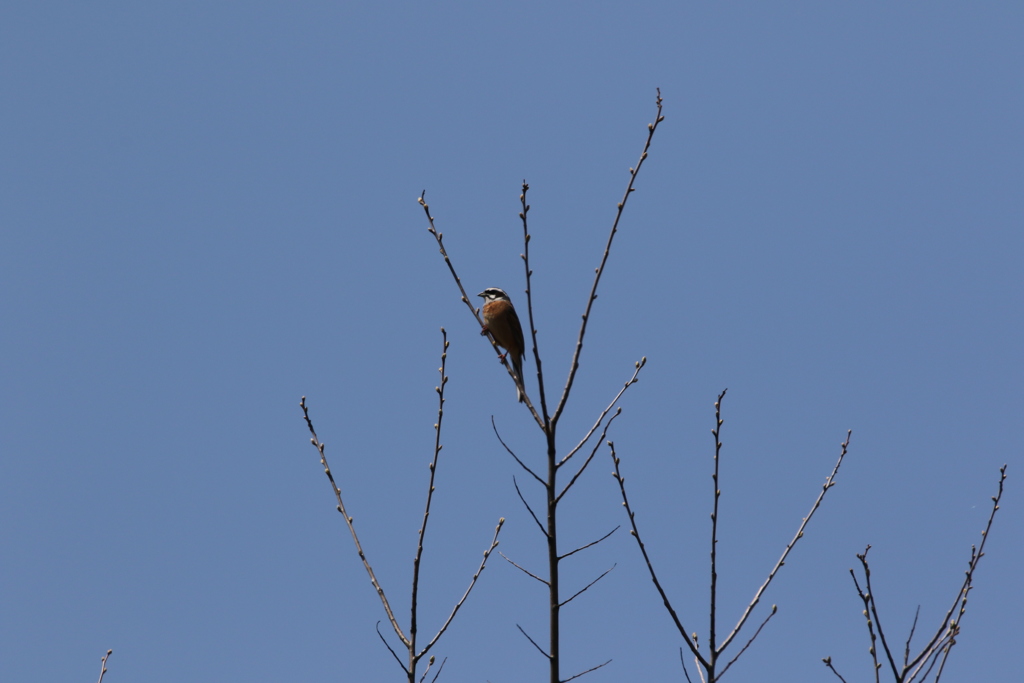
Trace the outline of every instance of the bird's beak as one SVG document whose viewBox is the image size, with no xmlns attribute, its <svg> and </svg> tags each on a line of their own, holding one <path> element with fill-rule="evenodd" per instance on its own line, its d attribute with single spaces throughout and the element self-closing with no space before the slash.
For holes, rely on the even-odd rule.
<svg viewBox="0 0 1024 683">
<path fill-rule="evenodd" d="M 483 292 L 477 294 L 478 297 L 484 297 L 485 295 L 485 293 Z"/>
</svg>

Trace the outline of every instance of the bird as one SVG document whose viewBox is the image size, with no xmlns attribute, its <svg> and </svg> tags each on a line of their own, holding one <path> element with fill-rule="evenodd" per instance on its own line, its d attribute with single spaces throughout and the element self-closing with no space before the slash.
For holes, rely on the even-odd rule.
<svg viewBox="0 0 1024 683">
<path fill-rule="evenodd" d="M 521 324 L 513 305 L 508 296 L 502 289 L 491 287 L 478 294 L 484 301 L 482 312 L 484 324 L 481 335 L 491 334 L 495 342 L 506 350 L 506 354 L 501 355 L 502 360 L 508 355 L 517 378 L 517 397 L 519 402 L 524 402 L 522 363 L 525 345 Z"/>
</svg>

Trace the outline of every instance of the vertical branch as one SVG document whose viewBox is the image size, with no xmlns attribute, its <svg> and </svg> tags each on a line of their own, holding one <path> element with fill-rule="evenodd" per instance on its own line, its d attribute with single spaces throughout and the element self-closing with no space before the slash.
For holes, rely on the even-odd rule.
<svg viewBox="0 0 1024 683">
<path fill-rule="evenodd" d="M 656 100 L 657 111 L 655 121 L 648 125 L 648 135 L 641 155 L 636 167 L 630 169 L 630 179 L 622 199 L 618 204 L 616 214 L 599 267 L 595 271 L 595 277 L 590 292 L 578 336 L 569 374 L 563 392 L 556 409 L 550 420 L 551 423 L 557 423 L 568 399 L 579 364 L 579 360 L 588 323 L 593 303 L 597 297 L 597 289 L 610 253 L 610 249 L 628 198 L 634 190 L 633 186 L 640 168 L 646 159 L 655 131 L 659 124 L 665 118 L 661 115 L 662 109 L 662 100 L 659 88 Z"/>
<path fill-rule="evenodd" d="M 524 238 L 524 250 L 522 257 L 524 261 L 528 318 L 538 379 L 538 389 L 541 405 L 541 410 L 545 423 L 550 419 L 547 407 L 541 358 L 537 341 L 537 331 L 535 327 L 532 299 L 532 291 L 531 280 L 532 272 L 529 262 L 529 245 L 531 238 L 528 228 L 527 214 L 530 208 L 527 202 L 527 194 L 529 186 L 524 179 L 522 186 L 522 191 L 520 198 L 522 209 L 519 215 L 522 221 Z"/>
<path fill-rule="evenodd" d="M 429 483 L 423 519 L 419 531 L 417 549 L 414 562 L 411 597 L 411 615 L 409 639 L 409 651 L 410 657 L 409 670 L 414 672 L 416 663 L 417 607 L 420 565 L 423 551 L 423 542 L 430 512 L 438 459 L 442 446 L 440 442 L 442 421 L 444 409 L 444 390 L 448 379 L 445 373 L 448 344 L 445 328 L 441 327 L 443 346 L 441 358 L 440 379 L 439 387 L 434 388 L 438 395 L 438 413 L 437 422 L 434 426 L 435 430 L 435 441 L 433 458 L 429 467 L 430 471 Z"/>
<path fill-rule="evenodd" d="M 717 532 L 719 501 L 720 497 L 719 478 L 720 452 L 722 445 L 720 438 L 720 432 L 723 422 L 721 415 L 721 403 L 727 391 L 725 388 L 719 395 L 715 405 L 715 413 L 716 423 L 712 432 L 715 443 L 714 466 L 713 480 L 714 486 L 713 511 L 711 516 L 712 524 L 710 567 L 711 571 L 710 598 L 710 607 L 709 648 L 711 668 L 709 672 L 709 679 L 714 679 L 714 666 L 717 659 L 716 644 L 717 564 Z"/>
<path fill-rule="evenodd" d="M 872 658 L 872 662 L 875 679 L 875 683 L 879 683 L 879 670 L 881 666 L 878 661 L 877 654 L 877 639 L 875 634 L 874 625 L 872 618 L 872 603 L 875 597 L 869 592 L 862 590 L 853 570 L 851 568 L 850 573 L 855 585 L 858 595 L 862 601 L 864 606 L 863 613 L 865 617 L 871 643 L 869 650 Z M 858 554 L 857 557 L 860 561 L 866 576 L 869 576 L 869 568 L 866 557 L 871 547 L 869 544 L 863 554 Z"/>
</svg>

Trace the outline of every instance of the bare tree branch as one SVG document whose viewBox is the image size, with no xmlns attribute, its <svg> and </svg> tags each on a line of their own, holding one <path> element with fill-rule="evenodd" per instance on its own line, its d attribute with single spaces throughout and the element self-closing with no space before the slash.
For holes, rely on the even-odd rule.
<svg viewBox="0 0 1024 683">
<path fill-rule="evenodd" d="M 822 660 L 828 668 L 839 678 L 842 683 L 846 683 L 845 679 L 839 674 L 832 664 L 831 657 L 826 657 Z"/>
<path fill-rule="evenodd" d="M 411 616 L 409 634 L 409 645 L 411 656 L 415 653 L 418 628 L 417 613 L 420 567 L 423 551 L 423 543 L 429 517 L 432 498 L 435 489 L 434 484 L 439 455 L 443 447 L 440 441 L 442 421 L 444 412 L 444 390 L 449 378 L 445 374 L 448 344 L 445 328 L 441 328 L 443 344 L 439 372 L 441 376 L 439 386 L 434 389 L 438 395 L 438 416 L 435 425 L 435 440 L 433 458 L 429 467 L 430 471 L 428 489 L 423 519 L 418 532 L 418 542 L 414 562 L 411 595 Z M 415 670 L 415 659 L 410 662 L 410 669 Z"/>
<path fill-rule="evenodd" d="M 551 655 L 545 652 L 525 631 L 519 624 L 515 624 L 520 631 L 534 646 L 546 659 L 551 659 Z"/>
<path fill-rule="evenodd" d="M 379 629 L 380 620 L 375 624 L 375 629 L 379 637 L 386 647 L 391 653 L 403 671 L 407 676 L 411 673 L 402 662 L 394 650 L 386 640 Z"/>
<path fill-rule="evenodd" d="M 107 671 L 106 665 L 109 658 L 112 654 L 112 649 L 108 649 L 106 653 L 101 659 L 101 672 L 98 679 L 97 683 L 102 683 L 104 676 Z"/>
<path fill-rule="evenodd" d="M 709 635 L 709 652 L 716 653 L 716 634 L 717 578 L 717 550 L 718 511 L 720 495 L 719 476 L 720 453 L 722 445 L 720 438 L 720 431 L 724 421 L 721 417 L 721 403 L 727 392 L 727 387 L 719 395 L 715 403 L 715 410 L 716 424 L 712 432 L 715 441 L 713 483 L 713 508 L 711 517 L 712 525 L 710 560 L 711 580 L 710 584 Z"/>
<path fill-rule="evenodd" d="M 341 492 L 333 477 L 325 455 L 325 446 L 318 438 L 308 413 L 304 395 L 300 403 L 306 423 L 312 436 L 310 441 L 318 451 L 322 465 L 336 497 L 338 510 L 343 516 L 349 529 L 359 556 L 380 599 L 391 624 L 397 635 L 407 647 L 411 645 L 410 641 L 403 632 L 396 619 L 384 592 L 377 579 L 373 570 L 366 557 L 354 528 L 353 519 L 346 511 L 343 501 Z"/>
<path fill-rule="evenodd" d="M 527 194 L 529 187 L 524 178 L 520 199 L 522 210 L 519 215 L 522 221 L 524 238 L 524 250 L 521 256 L 524 262 L 526 287 L 525 292 L 527 299 L 528 320 L 534 356 L 537 370 L 538 386 L 538 393 L 541 404 L 541 410 L 545 424 L 549 419 L 541 358 L 537 340 L 537 332 L 534 320 L 531 279 L 532 273 L 529 262 L 529 245 L 531 238 L 528 228 L 527 214 L 530 208 L 527 202 Z"/>
<path fill-rule="evenodd" d="M 608 406 L 604 409 L 592 427 L 580 442 L 565 456 L 559 462 L 559 468 L 563 465 L 586 444 L 607 415 L 630 386 L 638 382 L 638 376 L 640 371 L 646 363 L 646 357 L 642 357 L 641 361 L 635 363 L 635 371 L 633 375 L 624 385 Z M 603 438 L 598 442 L 603 441 Z"/>
<path fill-rule="evenodd" d="M 639 533 L 635 520 L 635 514 L 630 505 L 624 484 L 624 479 L 620 471 L 620 461 L 616 454 L 614 442 L 608 442 L 610 453 L 614 466 L 613 476 L 619 485 L 621 495 L 631 526 L 631 534 L 636 540 L 647 567 L 653 583 L 662 599 L 665 607 L 690 650 L 694 655 L 699 665 L 698 672 L 700 671 L 700 666 L 708 667 L 708 662 L 704 658 L 697 647 L 688 636 L 688 632 L 682 623 L 659 580 Z"/>
<path fill-rule="evenodd" d="M 777 606 L 773 605 L 770 613 L 763 621 L 752 636 L 738 653 L 726 665 L 716 676 L 714 680 L 718 682 L 727 671 L 751 645 L 771 618 L 777 613 Z"/>
<path fill-rule="evenodd" d="M 446 656 L 442 661 L 437 671 L 434 676 L 431 680 L 431 683 L 436 683 L 437 680 L 447 660 Z"/>
<path fill-rule="evenodd" d="M 563 607 L 595 584 L 614 569 L 617 563 L 604 572 L 568 599 L 560 603 L 559 607 Z"/>
<path fill-rule="evenodd" d="M 662 99 L 659 88 L 656 101 L 657 109 L 656 119 L 653 123 L 648 124 L 648 136 L 641 155 L 636 167 L 630 169 L 630 179 L 622 199 L 617 206 L 617 211 L 599 267 L 595 271 L 595 278 L 589 294 L 567 380 L 557 407 L 549 422 L 553 424 L 557 423 L 564 408 L 573 385 L 575 376 L 579 366 L 579 360 L 588 323 L 593 303 L 597 297 L 597 289 L 609 256 L 611 246 L 627 201 L 634 190 L 633 185 L 642 165 L 647 158 L 652 139 L 659 124 L 665 118 L 661 115 L 662 109 Z"/>
<path fill-rule="evenodd" d="M 491 553 L 499 544 L 498 537 L 505 520 L 504 518 L 500 518 L 495 530 L 491 543 L 488 549 L 483 553 L 483 557 L 478 569 L 472 578 L 470 583 L 465 592 L 453 608 L 449 616 L 436 634 L 417 656 L 418 660 L 430 650 L 443 634 L 449 626 L 457 613 L 468 597 L 483 570 L 485 569 L 488 558 Z"/>
<path fill-rule="evenodd" d="M 565 494 L 569 491 L 586 469 L 594 457 L 597 451 L 606 438 L 608 430 L 615 418 L 621 414 L 621 406 L 611 417 L 605 425 L 600 438 L 596 442 L 591 452 L 586 459 L 583 464 L 570 480 L 559 494 L 555 498 L 556 505 Z"/>
<path fill-rule="evenodd" d="M 619 525 L 600 538 L 583 546 L 577 548 L 559 557 L 559 560 L 564 559 L 578 552 L 598 544 L 609 537 L 622 526 Z"/>
<path fill-rule="evenodd" d="M 493 415 L 491 417 L 492 428 L 496 436 L 501 444 L 505 449 L 527 473 L 531 474 L 541 485 L 545 485 L 545 481 L 539 476 L 520 459 L 505 443 L 498 432 Z"/>
<path fill-rule="evenodd" d="M 545 585 L 549 585 L 549 582 L 532 573 L 513 561 L 505 555 L 499 551 L 499 554 L 509 563 L 521 571 Z"/>
<path fill-rule="evenodd" d="M 547 537 L 548 533 L 526 500 L 518 486 L 517 479 L 513 475 L 514 486 L 521 501 L 527 509 L 538 526 L 542 534 Z"/>
<path fill-rule="evenodd" d="M 785 560 L 795 545 L 803 536 L 804 530 L 821 503 L 825 495 L 834 484 L 836 475 L 847 453 L 852 430 L 848 430 L 846 439 L 841 445 L 841 453 L 831 473 L 824 484 L 808 515 L 804 518 L 795 535 L 786 547 L 778 561 L 747 607 L 736 626 L 718 649 L 719 653 L 723 652 L 739 632 L 778 571 L 784 564 Z"/>
<path fill-rule="evenodd" d="M 597 670 L 605 666 L 614 660 L 609 659 L 603 663 L 598 665 L 579 673 L 572 676 L 570 678 L 564 679 L 563 683 L 567 683 L 586 674 Z"/>
</svg>

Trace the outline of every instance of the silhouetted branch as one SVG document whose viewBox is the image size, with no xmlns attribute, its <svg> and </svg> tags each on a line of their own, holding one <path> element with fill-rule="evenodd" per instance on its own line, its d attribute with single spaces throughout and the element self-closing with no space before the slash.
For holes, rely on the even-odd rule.
<svg viewBox="0 0 1024 683">
<path fill-rule="evenodd" d="M 721 679 L 721 678 L 726 672 L 739 658 L 749 647 L 754 641 L 768 622 L 777 612 L 777 606 L 773 605 L 770 613 L 763 621 L 752 636 L 738 653 L 726 665 L 715 677 L 716 681 Z"/>
<path fill-rule="evenodd" d="M 835 477 L 847 453 L 852 430 L 848 430 L 846 439 L 841 445 L 841 452 L 835 466 L 823 486 L 808 515 L 804 518 L 795 535 L 786 547 L 778 561 L 747 607 L 736 626 L 718 649 L 719 654 L 724 651 L 743 626 L 747 619 L 778 571 L 784 564 L 785 560 L 795 545 L 803 536 L 804 530 L 821 503 L 825 495 L 834 484 Z"/>
<path fill-rule="evenodd" d="M 617 563 L 604 572 L 568 599 L 560 603 L 559 607 L 563 607 L 595 584 L 614 569 Z"/>
<path fill-rule="evenodd" d="M 611 402 L 602 412 L 592 427 L 580 442 L 565 456 L 558 462 L 559 468 L 563 465 L 586 444 L 607 415 L 630 386 L 638 382 L 638 376 L 640 371 L 646 363 L 646 357 L 642 357 L 641 361 L 635 363 L 635 371 L 633 375 L 623 386 Z M 599 446 L 603 438 L 598 443 Z"/>
<path fill-rule="evenodd" d="M 519 624 L 515 624 L 520 631 L 534 646 L 544 657 L 549 659 L 552 657 L 542 649 L 525 631 Z"/>
<path fill-rule="evenodd" d="M 919 617 L 920 611 L 920 606 L 919 604 L 915 612 L 915 616 L 907 639 L 905 645 L 905 654 L 903 662 L 904 667 L 906 667 L 909 661 L 911 642 L 915 632 Z"/>
<path fill-rule="evenodd" d="M 436 683 L 437 680 L 447 660 L 446 656 L 442 661 L 437 671 L 434 676 L 431 680 L 431 683 Z"/>
<path fill-rule="evenodd" d="M 845 679 L 839 674 L 832 664 L 831 657 L 826 657 L 822 660 L 827 667 L 844 683 L 846 683 Z"/>
<path fill-rule="evenodd" d="M 688 638 L 688 633 L 671 603 L 658 577 L 641 538 L 635 520 L 635 514 L 630 505 L 624 484 L 624 478 L 620 472 L 620 461 L 616 454 L 614 442 L 608 442 L 614 467 L 613 475 L 619 486 L 621 495 L 631 526 L 631 534 L 636 540 L 652 580 L 663 601 L 665 607 L 684 640 L 698 662 L 698 673 L 701 666 L 708 666 L 708 662 L 704 659 L 696 645 Z"/>
<path fill-rule="evenodd" d="M 513 476 L 514 486 L 521 501 L 529 512 L 543 535 L 547 538 L 548 533 L 522 494 L 515 477 Z"/>
<path fill-rule="evenodd" d="M 679 650 L 681 665 L 685 677 L 688 683 L 692 683 L 691 679 L 688 672 L 685 661 L 682 647 L 680 647 Z"/>
<path fill-rule="evenodd" d="M 347 514 L 343 501 L 341 492 L 333 477 L 325 455 L 325 444 L 319 441 L 313 425 L 309 416 L 304 395 L 300 403 L 306 423 L 312 436 L 310 441 L 318 451 L 325 473 L 329 480 L 337 500 L 337 509 L 343 516 L 349 529 L 359 556 L 380 599 L 391 624 L 397 635 L 407 647 L 411 644 L 409 639 L 405 636 L 396 619 L 384 592 L 378 581 L 372 568 L 367 559 L 355 530 L 352 517 Z"/>
<path fill-rule="evenodd" d="M 434 645 L 449 626 L 457 613 L 468 597 L 480 575 L 485 568 L 488 558 L 491 553 L 499 544 L 498 537 L 505 520 L 502 516 L 497 524 L 492 541 L 488 549 L 483 553 L 483 557 L 478 569 L 474 574 L 469 585 L 464 594 L 457 603 L 447 619 L 429 643 L 416 657 L 419 658 L 426 654 Z"/>
<path fill-rule="evenodd" d="M 405 665 L 402 662 L 394 650 L 386 640 L 379 630 L 379 625 L 380 621 L 378 621 L 375 626 L 375 629 L 378 635 L 387 648 L 391 653 L 402 669 L 408 676 L 409 672 Z"/>
<path fill-rule="evenodd" d="M 622 525 L 618 525 L 608 533 L 596 540 L 583 546 L 577 548 L 559 557 L 559 560 L 564 559 L 578 552 L 593 546 L 601 542 L 611 536 Z"/>
<path fill-rule="evenodd" d="M 543 579 L 532 573 L 516 563 L 499 551 L 499 554 L 508 562 L 521 571 L 545 585 L 549 585 L 549 582 Z"/>
<path fill-rule="evenodd" d="M 892 656 L 889 645 L 880 624 L 878 608 L 871 582 L 871 574 L 867 556 L 871 546 L 866 547 L 864 553 L 857 555 L 865 578 L 864 588 L 862 588 L 853 569 L 849 569 L 858 595 L 861 600 L 871 643 L 870 651 L 876 683 L 879 679 L 880 665 L 877 660 L 877 641 L 881 640 L 882 646 L 889 660 L 895 681 L 899 683 L 909 683 L 927 678 L 934 668 L 938 666 L 934 682 L 938 683 L 944 671 L 945 664 L 960 632 L 962 621 L 966 611 L 967 597 L 973 586 L 973 577 L 979 563 L 1003 494 L 1007 468 L 1005 464 L 1001 469 L 997 495 L 992 497 L 993 505 L 978 547 L 972 546 L 970 559 L 964 580 L 951 607 L 945 615 L 934 635 L 914 658 L 910 659 L 910 645 L 916 629 L 921 606 L 916 609 L 914 620 L 905 644 L 903 666 L 898 668 Z M 842 680 L 831 664 L 831 659 L 827 657 L 822 661 Z"/>
<path fill-rule="evenodd" d="M 501 444 L 505 449 L 527 473 L 531 474 L 541 485 L 545 485 L 544 480 L 539 476 L 520 459 L 505 443 L 498 432 L 495 423 L 493 414 L 491 417 L 492 428 L 496 436 Z"/>
<path fill-rule="evenodd" d="M 524 251 L 521 256 L 524 262 L 526 286 L 525 292 L 527 300 L 528 321 L 537 371 L 538 383 L 538 393 L 541 403 L 541 410 L 545 423 L 549 418 L 541 359 L 537 339 L 537 331 L 535 327 L 532 299 L 532 289 L 531 280 L 532 272 L 529 262 L 529 245 L 531 238 L 528 228 L 527 214 L 531 207 L 527 204 L 527 194 L 529 187 L 524 178 L 520 199 L 522 210 L 519 215 L 522 221 L 524 238 Z"/>
<path fill-rule="evenodd" d="M 606 437 L 608 430 L 615 418 L 621 414 L 621 406 L 611 417 L 605 425 L 601 435 L 600 439 L 596 441 L 591 453 L 587 457 L 583 464 L 570 480 L 559 494 L 555 498 L 556 505 L 561 499 L 572 487 L 583 473 L 590 463 Z"/>
<path fill-rule="evenodd" d="M 712 432 L 715 444 L 713 480 L 713 508 L 711 517 L 712 525 L 710 560 L 711 580 L 710 584 L 709 635 L 709 649 L 713 654 L 716 650 L 717 562 L 717 539 L 718 509 L 721 492 L 719 485 L 719 475 L 720 453 L 722 445 L 720 438 L 720 431 L 724 421 L 721 417 L 721 403 L 727 392 L 727 387 L 719 395 L 715 403 L 715 410 L 716 424 Z"/>
<path fill-rule="evenodd" d="M 567 683 L 586 674 L 597 670 L 605 666 L 614 660 L 609 659 L 603 663 L 598 665 L 579 673 L 572 676 L 570 678 L 564 679 L 563 683 Z"/>
<path fill-rule="evenodd" d="M 557 423 L 568 399 L 579 364 L 579 360 L 588 323 L 593 303 L 597 297 L 597 289 L 609 256 L 612 243 L 618 228 L 619 222 L 628 199 L 634 190 L 633 185 L 642 165 L 647 158 L 652 139 L 659 124 L 665 118 L 661 115 L 662 109 L 662 99 L 659 88 L 656 100 L 657 112 L 655 121 L 648 125 L 648 136 L 636 168 L 630 168 L 630 179 L 622 199 L 618 204 L 616 214 L 599 267 L 595 271 L 595 278 L 590 291 L 575 349 L 572 360 L 569 374 L 563 392 L 556 409 L 550 420 L 552 424 Z"/>
<path fill-rule="evenodd" d="M 448 344 L 445 328 L 441 327 L 443 346 L 439 371 L 441 377 L 439 386 L 434 388 L 438 395 L 438 416 L 435 425 L 435 441 L 433 458 L 429 467 L 430 472 L 427 496 L 423 518 L 418 534 L 418 542 L 414 562 L 411 596 L 411 617 L 409 633 L 409 648 L 415 653 L 418 628 L 417 610 L 420 566 L 423 552 L 423 543 L 429 517 L 432 498 L 435 489 L 434 484 L 439 455 L 443 447 L 440 442 L 442 421 L 444 412 L 444 390 L 449 378 L 445 374 Z"/>
</svg>

